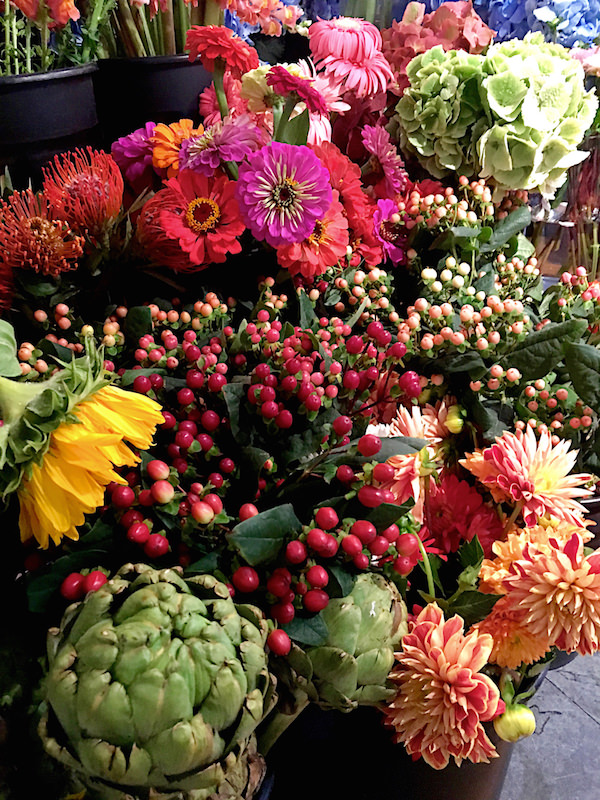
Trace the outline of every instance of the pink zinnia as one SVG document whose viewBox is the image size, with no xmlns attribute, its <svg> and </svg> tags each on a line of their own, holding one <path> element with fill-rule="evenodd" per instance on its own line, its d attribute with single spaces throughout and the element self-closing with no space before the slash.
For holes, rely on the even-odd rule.
<svg viewBox="0 0 600 800">
<path fill-rule="evenodd" d="M 195 135 L 183 141 L 181 147 L 179 155 L 179 169 L 190 169 L 207 176 L 213 175 L 216 169 L 225 161 L 240 162 L 248 155 L 253 152 L 265 143 L 266 134 L 264 130 L 253 124 L 248 115 L 242 115 L 232 119 L 228 117 L 221 122 L 217 122 L 201 134 Z"/>
<path fill-rule="evenodd" d="M 381 243 L 385 256 L 391 260 L 394 265 L 404 264 L 406 260 L 406 255 L 408 231 L 400 221 L 397 203 L 390 199 L 379 199 L 373 215 L 373 230 L 376 237 Z"/>
<path fill-rule="evenodd" d="M 273 89 L 275 93 L 283 97 L 287 97 L 291 94 L 296 94 L 299 100 L 304 103 L 310 113 L 327 114 L 327 106 L 325 101 L 318 91 L 313 87 L 310 79 L 292 75 L 290 72 L 280 65 L 275 65 L 270 70 L 266 78 L 267 84 Z"/>
<path fill-rule="evenodd" d="M 362 133 L 362 141 L 367 151 L 371 156 L 369 163 L 375 178 L 374 190 L 377 197 L 393 199 L 399 194 L 405 191 L 409 181 L 403 160 L 391 140 L 390 135 L 384 127 L 378 126 L 364 125 Z"/>
<path fill-rule="evenodd" d="M 491 635 L 474 632 L 464 635 L 464 621 L 458 614 L 446 621 L 440 608 L 434 603 L 424 607 L 402 640 L 402 652 L 396 654 L 397 663 L 389 676 L 397 687 L 397 694 L 384 709 L 386 724 L 394 728 L 396 741 L 403 742 L 408 753 L 414 757 L 421 756 L 433 769 L 443 769 L 453 757 L 458 766 L 465 760 L 486 763 L 497 754 L 482 725 L 504 711 L 498 688 L 492 679 L 480 672 L 490 658 L 493 642 Z"/>
<path fill-rule="evenodd" d="M 323 218 L 332 201 L 332 192 L 327 171 L 313 152 L 307 146 L 297 146 L 274 142 L 250 155 L 245 163 L 240 166 L 237 184 L 237 194 L 241 215 L 257 240 L 264 241 L 275 247 L 291 242 L 299 242 L 311 235 L 318 220 Z"/>
<path fill-rule="evenodd" d="M 153 144 L 151 139 L 157 123 L 147 122 L 145 126 L 134 131 L 130 134 L 116 140 L 111 147 L 111 154 L 127 180 L 136 188 L 142 188 L 144 184 L 148 183 L 156 172 L 153 168 Z"/>
<path fill-rule="evenodd" d="M 459 462 L 489 488 L 496 502 L 508 502 L 520 505 L 526 525 L 535 525 L 540 518 L 546 515 L 583 527 L 585 508 L 573 498 L 589 496 L 592 492 L 581 486 L 593 478 L 588 474 L 570 474 L 576 462 L 577 451 L 569 451 L 571 442 L 564 440 L 553 446 L 550 433 L 541 433 L 538 442 L 532 429 L 528 427 L 525 433 L 519 431 L 515 434 L 506 431 L 491 447 L 469 454 Z"/>
<path fill-rule="evenodd" d="M 310 46 L 314 61 L 319 62 L 330 56 L 351 61 L 358 62 L 371 58 L 382 50 L 382 37 L 377 27 L 373 24 L 360 18 L 342 17 L 329 20 L 319 20 L 311 25 L 309 29 Z"/>
</svg>

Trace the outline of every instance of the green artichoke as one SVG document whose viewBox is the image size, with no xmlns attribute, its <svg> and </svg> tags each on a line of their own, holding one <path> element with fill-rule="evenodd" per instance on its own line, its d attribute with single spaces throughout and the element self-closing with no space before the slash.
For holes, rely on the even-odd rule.
<svg viewBox="0 0 600 800">
<path fill-rule="evenodd" d="M 406 607 L 395 585 L 379 574 L 365 573 L 358 576 L 350 593 L 345 597 L 331 600 L 321 614 L 327 628 L 327 636 L 321 644 L 303 650 L 294 643 L 288 658 L 278 660 L 278 677 L 293 691 L 301 691 L 307 698 L 325 708 L 349 711 L 360 705 L 376 705 L 394 694 L 388 683 L 388 675 L 394 663 L 394 652 L 407 630 L 407 616 Z"/>
<path fill-rule="evenodd" d="M 39 727 L 47 751 L 75 770 L 81 779 L 100 797 L 118 798 L 129 795 L 180 797 L 190 800 L 204 800 L 219 791 L 218 798 L 243 797 L 240 784 L 247 782 L 250 766 L 257 760 L 250 737 L 273 705 L 273 679 L 268 670 L 265 646 L 269 626 L 258 608 L 234 604 L 225 585 L 209 574 L 184 580 L 176 570 L 158 571 L 145 565 L 125 565 L 112 580 L 66 611 L 59 629 L 50 630 L 48 640 L 49 668 L 45 683 L 48 710 Z"/>
<path fill-rule="evenodd" d="M 477 139 L 486 126 L 485 119 L 486 110 L 480 99 L 479 88 L 482 75 L 482 57 L 459 50 L 445 51 L 438 45 L 412 59 L 407 68 L 407 74 L 410 84 L 396 107 L 396 119 L 399 125 L 401 147 L 406 152 L 416 155 L 425 168 L 435 177 L 440 178 L 452 171 L 468 175 L 473 175 L 477 168 L 477 160 L 474 146 Z"/>
</svg>

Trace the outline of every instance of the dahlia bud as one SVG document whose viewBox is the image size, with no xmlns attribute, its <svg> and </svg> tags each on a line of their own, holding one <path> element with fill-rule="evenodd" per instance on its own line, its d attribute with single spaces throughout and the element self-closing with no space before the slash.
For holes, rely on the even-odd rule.
<svg viewBox="0 0 600 800">
<path fill-rule="evenodd" d="M 535 716 L 531 709 L 526 706 L 521 704 L 507 706 L 505 712 L 493 720 L 494 729 L 499 737 L 506 741 L 515 742 L 521 738 L 528 737 L 534 733 L 536 726 Z"/>
<path fill-rule="evenodd" d="M 454 434 L 458 434 L 462 431 L 464 424 L 464 420 L 461 406 L 457 405 L 454 405 L 449 408 L 445 422 L 445 424 L 449 431 Z"/>
</svg>

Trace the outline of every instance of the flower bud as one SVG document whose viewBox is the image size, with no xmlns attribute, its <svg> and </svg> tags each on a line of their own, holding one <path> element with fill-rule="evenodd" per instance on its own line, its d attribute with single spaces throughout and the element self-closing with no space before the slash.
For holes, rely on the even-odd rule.
<svg viewBox="0 0 600 800">
<path fill-rule="evenodd" d="M 449 408 L 445 422 L 445 424 L 449 431 L 454 434 L 458 434 L 462 431 L 464 424 L 464 420 L 462 414 L 462 408 L 458 405 L 454 405 Z"/>
<path fill-rule="evenodd" d="M 494 729 L 499 737 L 506 741 L 515 742 L 521 738 L 528 737 L 534 733 L 536 726 L 535 716 L 531 709 L 521 704 L 508 706 L 503 714 L 493 720 Z"/>
</svg>

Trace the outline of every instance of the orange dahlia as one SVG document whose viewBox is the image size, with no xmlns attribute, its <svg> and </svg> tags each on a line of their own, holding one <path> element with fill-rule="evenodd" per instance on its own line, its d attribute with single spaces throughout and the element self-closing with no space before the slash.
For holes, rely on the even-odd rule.
<svg viewBox="0 0 600 800">
<path fill-rule="evenodd" d="M 460 463 L 487 486 L 497 502 L 507 502 L 520 505 L 526 525 L 533 525 L 546 514 L 584 527 L 583 515 L 585 508 L 573 498 L 588 496 L 591 492 L 581 486 L 593 477 L 587 474 L 570 474 L 575 464 L 578 451 L 569 451 L 571 442 L 564 440 L 553 446 L 550 433 L 542 432 L 538 441 L 532 429 L 527 427 L 526 432 L 506 432 L 490 447 L 467 455 Z"/>
<path fill-rule="evenodd" d="M 0 268 L 6 297 L 9 293 L 9 288 L 12 284 L 12 272 L 18 268 L 31 269 L 44 275 L 56 277 L 61 273 L 77 267 L 77 260 L 83 253 L 83 239 L 73 233 L 69 226 L 49 205 L 48 198 L 43 194 L 35 195 L 30 189 L 23 192 L 15 192 L 8 198 L 8 202 L 0 202 Z"/>
<path fill-rule="evenodd" d="M 173 177 L 178 173 L 179 165 L 179 154 L 182 142 L 194 135 L 202 135 L 205 129 L 201 124 L 196 129 L 192 120 L 188 119 L 182 119 L 169 125 L 162 123 L 157 124 L 150 140 L 153 147 L 152 160 L 155 167 L 166 171 L 167 177 Z"/>
<path fill-rule="evenodd" d="M 545 551 L 533 545 L 526 545 L 522 558 L 514 563 L 505 583 L 511 603 L 525 611 L 524 621 L 530 631 L 542 640 L 546 639 L 548 646 L 554 645 L 569 653 L 575 651 L 582 655 L 595 653 L 600 648 L 600 554 L 585 555 L 581 536 L 575 532 L 566 543 L 551 539 L 551 550 Z"/>
<path fill-rule="evenodd" d="M 205 69 L 210 72 L 214 72 L 216 62 L 221 62 L 235 77 L 240 78 L 245 73 L 259 67 L 259 61 L 257 52 L 229 29 L 222 26 L 208 25 L 210 26 L 194 26 L 188 30 L 186 40 L 186 47 L 189 51 L 189 60 L 194 62 L 199 55 Z"/>
<path fill-rule="evenodd" d="M 397 693 L 384 709 L 387 724 L 395 729 L 395 741 L 403 742 L 409 755 L 420 756 L 435 769 L 445 768 L 452 756 L 458 766 L 465 760 L 486 763 L 497 754 L 481 723 L 492 719 L 504 710 L 498 688 L 490 678 L 480 673 L 490 656 L 493 642 L 491 635 L 474 632 L 464 635 L 462 618 L 457 615 L 446 621 L 440 608 L 434 603 L 423 608 L 402 641 L 402 652 L 396 654 L 397 663 L 389 676 L 397 688 Z"/>
<path fill-rule="evenodd" d="M 120 213 L 124 188 L 123 179 L 118 166 L 112 157 L 103 151 L 95 151 L 90 147 L 55 156 L 49 167 L 43 169 L 44 179 L 44 193 L 57 216 L 65 220 L 76 230 L 87 233 L 93 238 L 100 238 L 106 234 Z"/>
<path fill-rule="evenodd" d="M 532 632 L 525 623 L 526 610 L 514 605 L 510 596 L 503 596 L 495 604 L 489 615 L 482 621 L 471 627 L 470 632 L 476 631 L 480 634 L 489 634 L 493 640 L 490 661 L 501 666 L 516 670 L 522 663 L 531 664 L 544 657 L 549 648 L 547 636 L 539 636 Z"/>
</svg>

